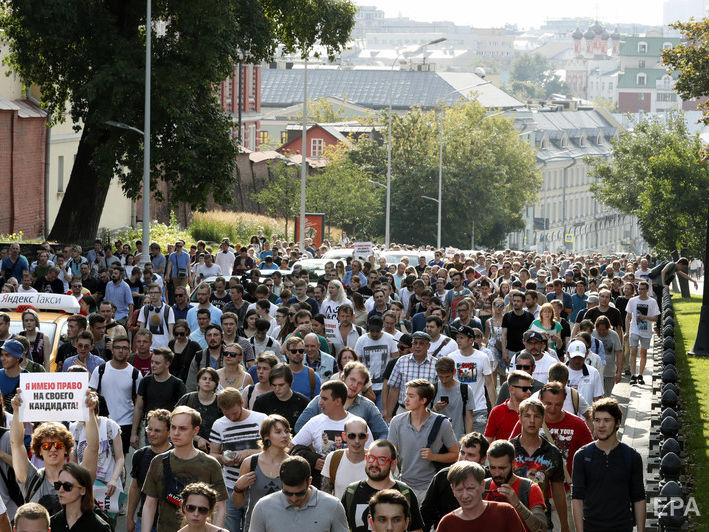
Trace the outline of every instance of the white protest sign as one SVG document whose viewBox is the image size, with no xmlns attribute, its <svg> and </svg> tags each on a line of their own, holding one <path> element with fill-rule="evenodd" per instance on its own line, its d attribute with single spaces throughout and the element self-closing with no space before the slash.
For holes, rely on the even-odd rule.
<svg viewBox="0 0 709 532">
<path fill-rule="evenodd" d="M 85 403 L 88 386 L 89 374 L 84 372 L 68 372 L 64 373 L 20 373 L 20 385 L 22 401 L 19 414 L 21 422 L 64 421 L 87 421 L 89 417 L 88 408 Z"/>
<path fill-rule="evenodd" d="M 94 483 L 93 490 L 94 498 L 100 508 L 107 513 L 114 514 L 119 512 L 121 504 L 127 496 L 125 493 L 117 489 L 113 492 L 111 496 L 107 496 L 107 485 L 99 480 Z"/>
<path fill-rule="evenodd" d="M 335 339 L 335 331 L 338 325 L 338 319 L 329 319 L 325 318 L 324 321 L 324 326 L 326 339 L 331 342 Z"/>
<path fill-rule="evenodd" d="M 367 260 L 369 256 L 373 253 L 373 246 L 372 242 L 354 242 L 354 258 L 362 258 Z"/>
</svg>

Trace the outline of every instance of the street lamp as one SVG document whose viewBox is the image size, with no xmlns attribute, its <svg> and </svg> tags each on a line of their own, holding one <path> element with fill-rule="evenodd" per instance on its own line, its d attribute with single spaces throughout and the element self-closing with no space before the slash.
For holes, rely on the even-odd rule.
<svg viewBox="0 0 709 532">
<path fill-rule="evenodd" d="M 386 196 L 385 219 L 385 248 L 389 250 L 390 242 L 390 222 L 391 200 L 391 167 L 392 145 L 392 127 L 393 85 L 394 67 L 402 56 L 415 54 L 421 51 L 428 46 L 440 43 L 447 40 L 445 36 L 431 41 L 416 48 L 416 49 L 399 53 L 392 64 L 390 72 L 389 103 L 388 101 L 388 133 L 387 156 Z"/>
<path fill-rule="evenodd" d="M 307 57 L 304 62 L 303 97 L 303 112 L 302 135 L 301 162 L 300 202 L 299 237 L 299 248 L 302 255 L 305 250 L 305 222 L 306 200 L 306 190 L 307 168 L 306 161 L 307 139 Z"/>
</svg>

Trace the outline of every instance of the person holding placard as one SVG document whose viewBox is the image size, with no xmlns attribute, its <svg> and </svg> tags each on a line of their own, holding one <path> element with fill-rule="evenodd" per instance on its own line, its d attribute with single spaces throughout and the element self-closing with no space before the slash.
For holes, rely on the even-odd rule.
<svg viewBox="0 0 709 532">
<path fill-rule="evenodd" d="M 34 455 L 41 458 L 46 466 L 38 469 L 30 462 L 24 443 L 24 426 L 20 410 L 23 400 L 20 388 L 12 400 L 12 405 L 16 413 L 13 417 L 10 424 L 12 459 L 15 475 L 27 502 L 37 502 L 44 506 L 52 515 L 61 509 L 58 491 L 53 484 L 58 482 L 61 470 L 74 447 L 74 438 L 63 424 L 56 422 L 46 422 L 39 425 L 33 432 L 31 446 Z M 81 465 L 87 469 L 93 482 L 96 477 L 99 446 L 98 424 L 95 412 L 95 408 L 98 403 L 97 393 L 87 391 L 86 402 L 89 413 L 89 420 L 85 423 L 86 437 L 86 445 Z"/>
</svg>

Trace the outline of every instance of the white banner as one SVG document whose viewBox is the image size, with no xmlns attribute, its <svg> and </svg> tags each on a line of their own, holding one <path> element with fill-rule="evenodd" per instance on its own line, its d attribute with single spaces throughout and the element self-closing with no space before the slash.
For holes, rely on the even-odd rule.
<svg viewBox="0 0 709 532">
<path fill-rule="evenodd" d="M 373 246 L 372 242 L 354 242 L 354 258 L 362 258 L 367 260 L 369 256 L 373 254 Z"/>
<path fill-rule="evenodd" d="M 22 401 L 19 414 L 21 422 L 64 421 L 87 421 L 89 417 L 88 407 L 86 405 L 86 392 L 88 388 L 89 374 L 84 372 L 68 372 L 64 373 L 20 373 L 20 385 Z"/>
<path fill-rule="evenodd" d="M 326 335 L 326 339 L 331 342 L 335 340 L 335 331 L 338 325 L 338 319 L 324 319 L 324 326 Z"/>
<path fill-rule="evenodd" d="M 110 497 L 107 496 L 107 485 L 103 482 L 96 480 L 93 487 L 94 498 L 101 509 L 107 513 L 114 514 L 118 513 L 121 505 L 127 496 L 125 493 L 116 489 Z"/>
</svg>

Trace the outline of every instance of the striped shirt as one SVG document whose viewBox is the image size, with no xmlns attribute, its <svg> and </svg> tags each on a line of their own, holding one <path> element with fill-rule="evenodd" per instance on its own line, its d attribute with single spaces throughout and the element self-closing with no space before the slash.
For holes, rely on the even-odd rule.
<svg viewBox="0 0 709 532">
<path fill-rule="evenodd" d="M 252 449 L 259 450 L 258 442 L 260 439 L 260 428 L 262 421 L 266 418 L 265 414 L 258 412 L 251 411 L 245 420 L 234 422 L 224 416 L 215 421 L 210 432 L 210 441 L 222 446 L 222 453 L 227 450 L 239 451 L 247 449 Z M 233 489 L 236 481 L 239 477 L 240 463 L 230 466 L 223 465 L 223 472 L 225 483 L 228 489 Z"/>
<path fill-rule="evenodd" d="M 432 383 L 437 382 L 437 374 L 435 370 L 435 360 L 431 355 L 427 355 L 420 365 L 415 359 L 413 354 L 408 354 L 399 358 L 395 365 L 388 382 L 389 387 L 399 388 L 399 404 L 403 405 L 406 393 L 406 383 L 415 379 L 425 379 Z"/>
</svg>

